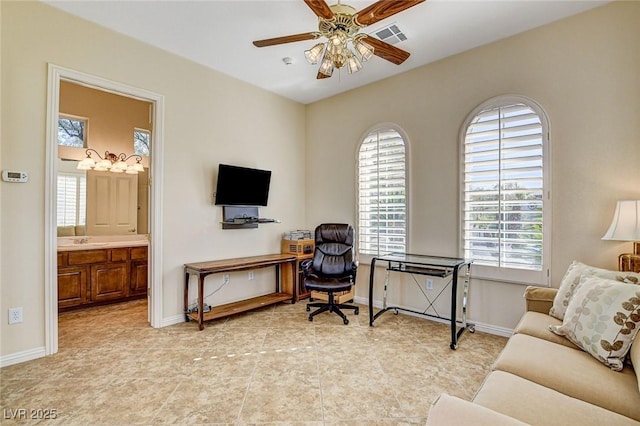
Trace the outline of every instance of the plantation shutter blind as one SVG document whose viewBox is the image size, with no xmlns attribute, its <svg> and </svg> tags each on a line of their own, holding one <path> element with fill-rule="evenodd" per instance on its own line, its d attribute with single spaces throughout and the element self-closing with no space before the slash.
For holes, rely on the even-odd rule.
<svg viewBox="0 0 640 426">
<path fill-rule="evenodd" d="M 464 141 L 464 181 L 463 212 L 464 256 L 473 259 L 475 264 L 499 267 L 541 271 L 543 267 L 543 206 L 544 200 L 543 151 L 543 126 L 539 115 L 529 106 L 519 103 L 484 109 L 469 124 Z"/>
<path fill-rule="evenodd" d="M 370 133 L 361 144 L 358 163 L 359 221 L 358 237 L 359 241 L 359 252 L 363 254 L 377 255 L 397 251 L 405 251 L 406 245 L 406 165 L 404 140 L 396 130 L 383 130 Z"/>
<path fill-rule="evenodd" d="M 57 180 L 57 226 L 67 226 L 84 225 L 86 222 L 86 177 L 73 174 L 67 174 L 59 173 Z"/>
</svg>

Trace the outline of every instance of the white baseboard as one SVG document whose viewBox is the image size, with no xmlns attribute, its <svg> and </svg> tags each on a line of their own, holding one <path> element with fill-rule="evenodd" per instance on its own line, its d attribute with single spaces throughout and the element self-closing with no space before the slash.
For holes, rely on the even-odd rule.
<svg viewBox="0 0 640 426">
<path fill-rule="evenodd" d="M 513 330 L 506 328 L 484 323 L 475 322 L 472 318 L 468 318 L 467 321 L 475 325 L 475 330 L 486 333 L 505 337 L 509 337 L 513 334 Z M 362 297 L 355 297 L 354 302 L 359 304 L 368 305 L 369 301 L 368 298 Z M 450 324 L 449 320 L 431 317 L 427 319 L 446 324 Z M 412 312 L 399 311 L 404 314 L 424 318 L 423 316 Z M 375 308 L 382 308 L 382 301 L 378 301 L 374 300 L 373 304 Z M 399 305 L 398 307 L 410 309 L 412 308 L 401 306 Z"/>
<path fill-rule="evenodd" d="M 31 349 L 24 351 L 11 354 L 0 357 L 0 368 L 32 360 L 46 356 L 45 347 L 39 347 L 37 348 Z"/>
<path fill-rule="evenodd" d="M 184 314 L 180 314 L 175 316 L 164 318 L 162 319 L 161 323 L 161 327 L 165 327 L 185 322 L 185 316 Z"/>
</svg>

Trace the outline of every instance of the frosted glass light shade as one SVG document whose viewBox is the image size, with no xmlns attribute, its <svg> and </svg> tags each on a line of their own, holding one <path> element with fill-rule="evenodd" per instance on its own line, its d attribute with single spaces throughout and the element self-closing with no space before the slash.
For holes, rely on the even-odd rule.
<svg viewBox="0 0 640 426">
<path fill-rule="evenodd" d="M 77 168 L 79 170 L 90 170 L 94 167 L 96 163 L 95 162 L 92 158 L 88 156 L 82 160 L 78 163 Z"/>
</svg>

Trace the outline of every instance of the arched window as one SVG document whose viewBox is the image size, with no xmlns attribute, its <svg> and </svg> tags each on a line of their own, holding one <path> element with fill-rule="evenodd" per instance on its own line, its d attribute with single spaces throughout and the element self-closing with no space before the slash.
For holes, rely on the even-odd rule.
<svg viewBox="0 0 640 426">
<path fill-rule="evenodd" d="M 375 129 L 366 135 L 359 148 L 358 157 L 358 249 L 360 254 L 373 256 L 391 252 L 406 252 L 407 234 L 407 194 L 406 175 L 407 167 L 405 141 L 399 130 L 392 125 L 384 125 Z"/>
<path fill-rule="evenodd" d="M 550 235 L 550 198 L 548 120 L 542 108 L 532 100 L 519 96 L 501 96 L 487 101 L 474 110 L 465 122 L 461 136 L 463 161 L 462 174 L 462 243 L 464 257 L 473 259 L 475 275 L 486 278 L 539 284 L 548 283 Z"/>
</svg>

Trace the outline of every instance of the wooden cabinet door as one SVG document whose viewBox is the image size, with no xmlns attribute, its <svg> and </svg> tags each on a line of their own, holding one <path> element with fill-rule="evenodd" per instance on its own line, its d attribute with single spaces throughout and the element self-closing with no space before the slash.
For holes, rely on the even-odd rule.
<svg viewBox="0 0 640 426">
<path fill-rule="evenodd" d="M 130 282 L 129 295 L 135 295 L 146 294 L 147 290 L 147 285 L 148 269 L 146 260 L 131 261 Z"/>
<path fill-rule="evenodd" d="M 91 301 L 100 301 L 120 298 L 128 296 L 128 268 L 126 262 L 97 265 L 91 265 Z"/>
<path fill-rule="evenodd" d="M 66 267 L 58 269 L 58 306 L 61 308 L 81 305 L 87 302 L 87 289 L 88 267 Z"/>
</svg>

